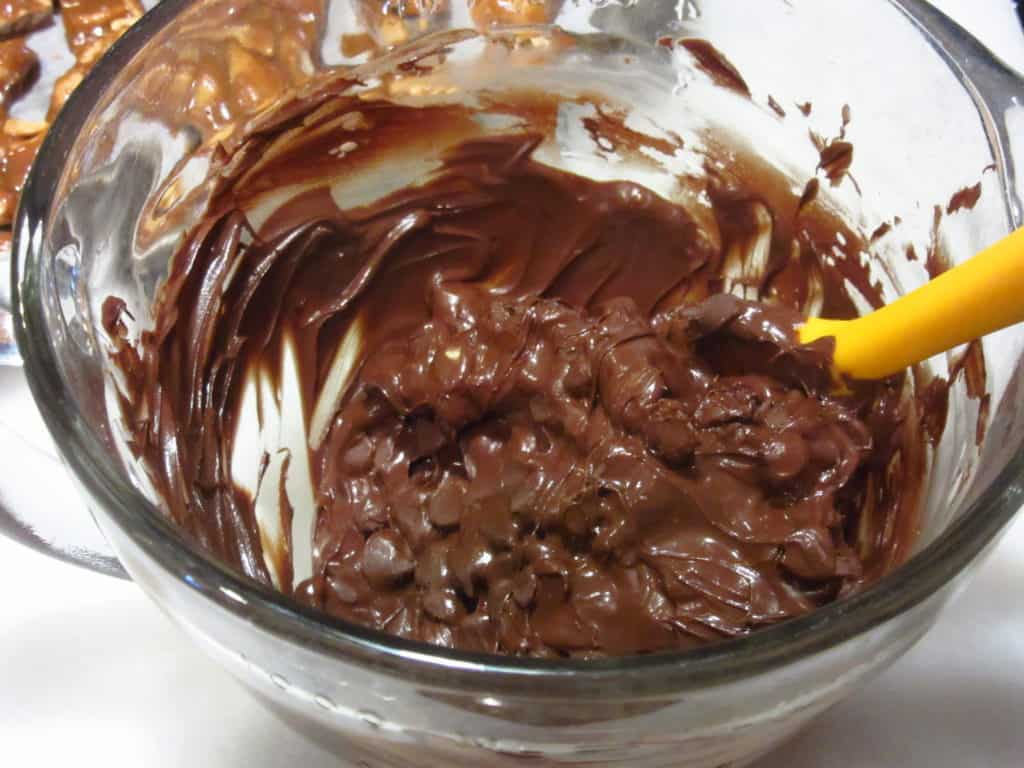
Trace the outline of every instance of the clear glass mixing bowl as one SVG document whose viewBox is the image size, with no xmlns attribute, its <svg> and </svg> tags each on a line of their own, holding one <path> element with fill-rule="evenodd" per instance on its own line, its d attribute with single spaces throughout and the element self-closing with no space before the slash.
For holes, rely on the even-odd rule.
<svg viewBox="0 0 1024 768">
<path fill-rule="evenodd" d="M 890 296 L 926 281 L 924 265 L 907 259 L 907 245 L 925 254 L 933 236 L 934 210 L 960 189 L 982 183 L 978 204 L 943 216 L 937 231 L 945 254 L 956 263 L 1021 224 L 1021 200 L 1016 181 L 1024 83 L 954 23 L 920 0 L 833 0 L 796 4 L 781 0 L 577 1 L 337 0 L 328 3 L 324 36 L 311 57 L 293 56 L 293 69 L 247 80 L 231 111 L 203 111 L 204 87 L 178 55 L 201 37 L 203 55 L 217 58 L 247 34 L 283 51 L 316 1 L 288 0 L 260 4 L 270 16 L 245 28 L 248 0 L 165 0 L 125 35 L 73 96 L 46 140 L 26 187 L 16 223 L 13 280 L 17 342 L 36 401 L 107 542 L 85 543 L 85 526 L 69 514 L 52 515 L 44 538 L 59 555 L 133 578 L 191 638 L 283 717 L 334 747 L 340 760 L 359 766 L 564 764 L 658 766 L 736 766 L 769 749 L 904 653 L 921 637 L 1021 504 L 1024 328 L 1010 329 L 984 340 L 985 376 L 970 392 L 962 374 L 953 382 L 947 428 L 932 458 L 919 543 L 911 560 L 864 593 L 755 635 L 686 653 L 591 662 L 556 662 L 480 656 L 409 643 L 320 615 L 226 569 L 184 538 L 141 489 L 137 469 L 119 447 L 117 419 L 107 407 L 110 368 L 99 326 L 100 305 L 111 292 L 127 298 L 142 322 L 179 237 L 201 208 L 208 151 L 288 84 L 302 84 L 317 67 L 352 67 L 365 78 L 393 65 L 429 36 L 476 28 L 478 32 L 449 38 L 449 92 L 515 83 L 561 93 L 587 82 L 613 92 L 660 124 L 694 136 L 710 126 L 755 144 L 795 176 L 813 174 L 818 158 L 806 135 L 834 136 L 848 111 L 856 181 L 825 193 L 866 234 L 899 215 L 898 237 L 883 238 L 872 249 L 879 280 Z M 657 43 L 683 37 L 708 38 L 736 65 L 752 91 L 751 103 L 720 98 L 691 58 Z M 929 362 L 939 376 L 958 366 L 951 355 Z M 371 43 L 398 49 L 372 58 Z M 987 429 L 980 445 L 975 440 L 979 419 Z M 561 160 L 571 166 L 571 140 Z"/>
</svg>

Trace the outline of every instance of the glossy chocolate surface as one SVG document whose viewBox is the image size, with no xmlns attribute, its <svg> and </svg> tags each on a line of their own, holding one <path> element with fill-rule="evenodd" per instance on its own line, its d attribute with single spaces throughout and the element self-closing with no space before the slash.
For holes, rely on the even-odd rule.
<svg viewBox="0 0 1024 768">
<path fill-rule="evenodd" d="M 809 303 L 832 318 L 854 315 L 851 282 L 880 302 L 855 261 L 824 260 L 821 243 L 841 233 L 852 254 L 864 245 L 810 200 L 800 201 L 764 168 L 744 175 L 706 173 L 707 215 L 700 216 L 629 181 L 595 182 L 532 159 L 542 135 L 520 132 L 456 141 L 428 180 L 358 207 L 340 208 L 328 182 L 313 183 L 254 226 L 245 210 L 259 192 L 372 159 L 436 125 L 459 126 L 466 116 L 458 106 L 423 109 L 367 99 L 322 120 L 329 128 L 277 151 L 273 142 L 319 107 L 292 103 L 227 155 L 210 211 L 177 254 L 154 311 L 155 327 L 132 346 L 124 333 L 123 303 L 109 298 L 104 319 L 127 383 L 123 406 L 133 445 L 172 517 L 205 547 L 245 572 L 327 612 L 387 632 L 450 647 L 546 657 L 611 655 L 684 648 L 754 631 L 858 590 L 901 561 L 913 540 L 924 450 L 914 400 L 906 396 L 903 376 L 834 394 L 827 343 L 801 348 L 793 333 Z M 243 390 L 257 371 L 279 378 L 284 357 L 297 360 L 316 509 L 312 578 L 295 580 L 290 534 L 275 542 L 258 526 L 253 497 L 230 474 Z M 290 533 L 293 510 L 284 482 L 295 455 L 276 464 L 282 529 Z M 626 143 L 630 137 L 612 111 L 600 111 L 588 128 Z M 769 250 L 760 270 L 746 270 L 743 257 L 760 238 Z M 261 486 L 272 457 L 264 455 Z"/>
</svg>

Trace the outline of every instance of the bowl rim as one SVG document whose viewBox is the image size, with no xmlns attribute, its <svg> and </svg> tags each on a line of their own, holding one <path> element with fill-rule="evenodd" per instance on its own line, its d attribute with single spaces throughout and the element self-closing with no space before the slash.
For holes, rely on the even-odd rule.
<svg viewBox="0 0 1024 768">
<path fill-rule="evenodd" d="M 280 638 L 346 662 L 367 665 L 380 672 L 440 688 L 546 697 L 647 696 L 727 684 L 827 651 L 904 613 L 940 591 L 988 547 L 1024 503 L 1024 444 L 1015 445 L 1012 459 L 955 523 L 919 553 L 861 593 L 751 635 L 685 651 L 587 661 L 542 660 L 450 650 L 387 635 L 298 604 L 281 593 L 232 571 L 205 553 L 174 526 L 133 485 L 99 458 L 104 452 L 67 389 L 51 345 L 41 304 L 37 264 L 51 207 L 71 148 L 104 98 L 115 75 L 156 35 L 195 3 L 191 0 L 162 0 L 125 34 L 77 88 L 49 131 L 27 180 L 13 230 L 12 288 L 16 339 L 32 394 L 64 460 L 99 509 L 99 517 L 113 522 L 143 553 L 166 572 L 213 603 Z M 934 20 L 917 19 L 901 0 L 881 0 L 911 17 L 925 31 Z"/>
</svg>

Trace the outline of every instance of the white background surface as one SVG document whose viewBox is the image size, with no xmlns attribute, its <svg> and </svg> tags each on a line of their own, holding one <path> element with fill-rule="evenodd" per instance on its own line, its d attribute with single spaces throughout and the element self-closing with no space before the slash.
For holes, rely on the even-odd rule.
<svg viewBox="0 0 1024 768">
<path fill-rule="evenodd" d="M 166 768 L 182 766 L 266 768 L 291 765 L 313 768 L 335 765 L 330 755 L 306 743 L 263 711 L 228 676 L 194 649 L 135 586 L 53 561 L 0 538 L 0 766 L 86 766 Z M 873 684 L 832 710 L 812 728 L 757 768 L 852 768 L 883 766 L 943 768 L 1021 768 L 1024 764 L 1024 517 L 1020 518 L 963 595 L 919 646 Z M 938 4 L 1020 70 L 1024 72 L 1024 36 L 1007 0 L 935 0 Z M 29 436 L 40 427 L 12 370 L 0 372 L 0 421 Z"/>
</svg>

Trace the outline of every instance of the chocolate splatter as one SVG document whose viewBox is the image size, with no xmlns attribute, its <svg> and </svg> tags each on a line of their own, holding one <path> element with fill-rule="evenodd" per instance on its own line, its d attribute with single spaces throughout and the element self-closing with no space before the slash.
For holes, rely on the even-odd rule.
<svg viewBox="0 0 1024 768">
<path fill-rule="evenodd" d="M 707 74 L 719 86 L 729 89 L 749 98 L 752 94 L 746 82 L 734 65 L 714 46 L 706 40 L 697 38 L 686 38 L 678 41 L 679 45 L 685 48 L 694 58 L 699 68 Z"/>
<path fill-rule="evenodd" d="M 852 143 L 842 140 L 833 140 L 821 147 L 818 169 L 823 171 L 833 186 L 838 186 L 848 174 L 853 161 L 854 149 Z"/>
<path fill-rule="evenodd" d="M 818 196 L 820 188 L 820 181 L 816 178 L 812 178 L 806 184 L 797 206 L 797 213 L 802 212 L 806 206 L 810 205 Z"/>
<path fill-rule="evenodd" d="M 870 236 L 870 241 L 874 243 L 880 240 L 891 232 L 894 226 L 887 222 L 883 222 L 874 230 Z"/>
<path fill-rule="evenodd" d="M 952 195 L 946 208 L 947 215 L 951 215 L 962 210 L 972 210 L 976 205 L 981 197 L 982 189 L 982 184 L 979 182 L 972 186 L 962 188 Z"/>
</svg>

